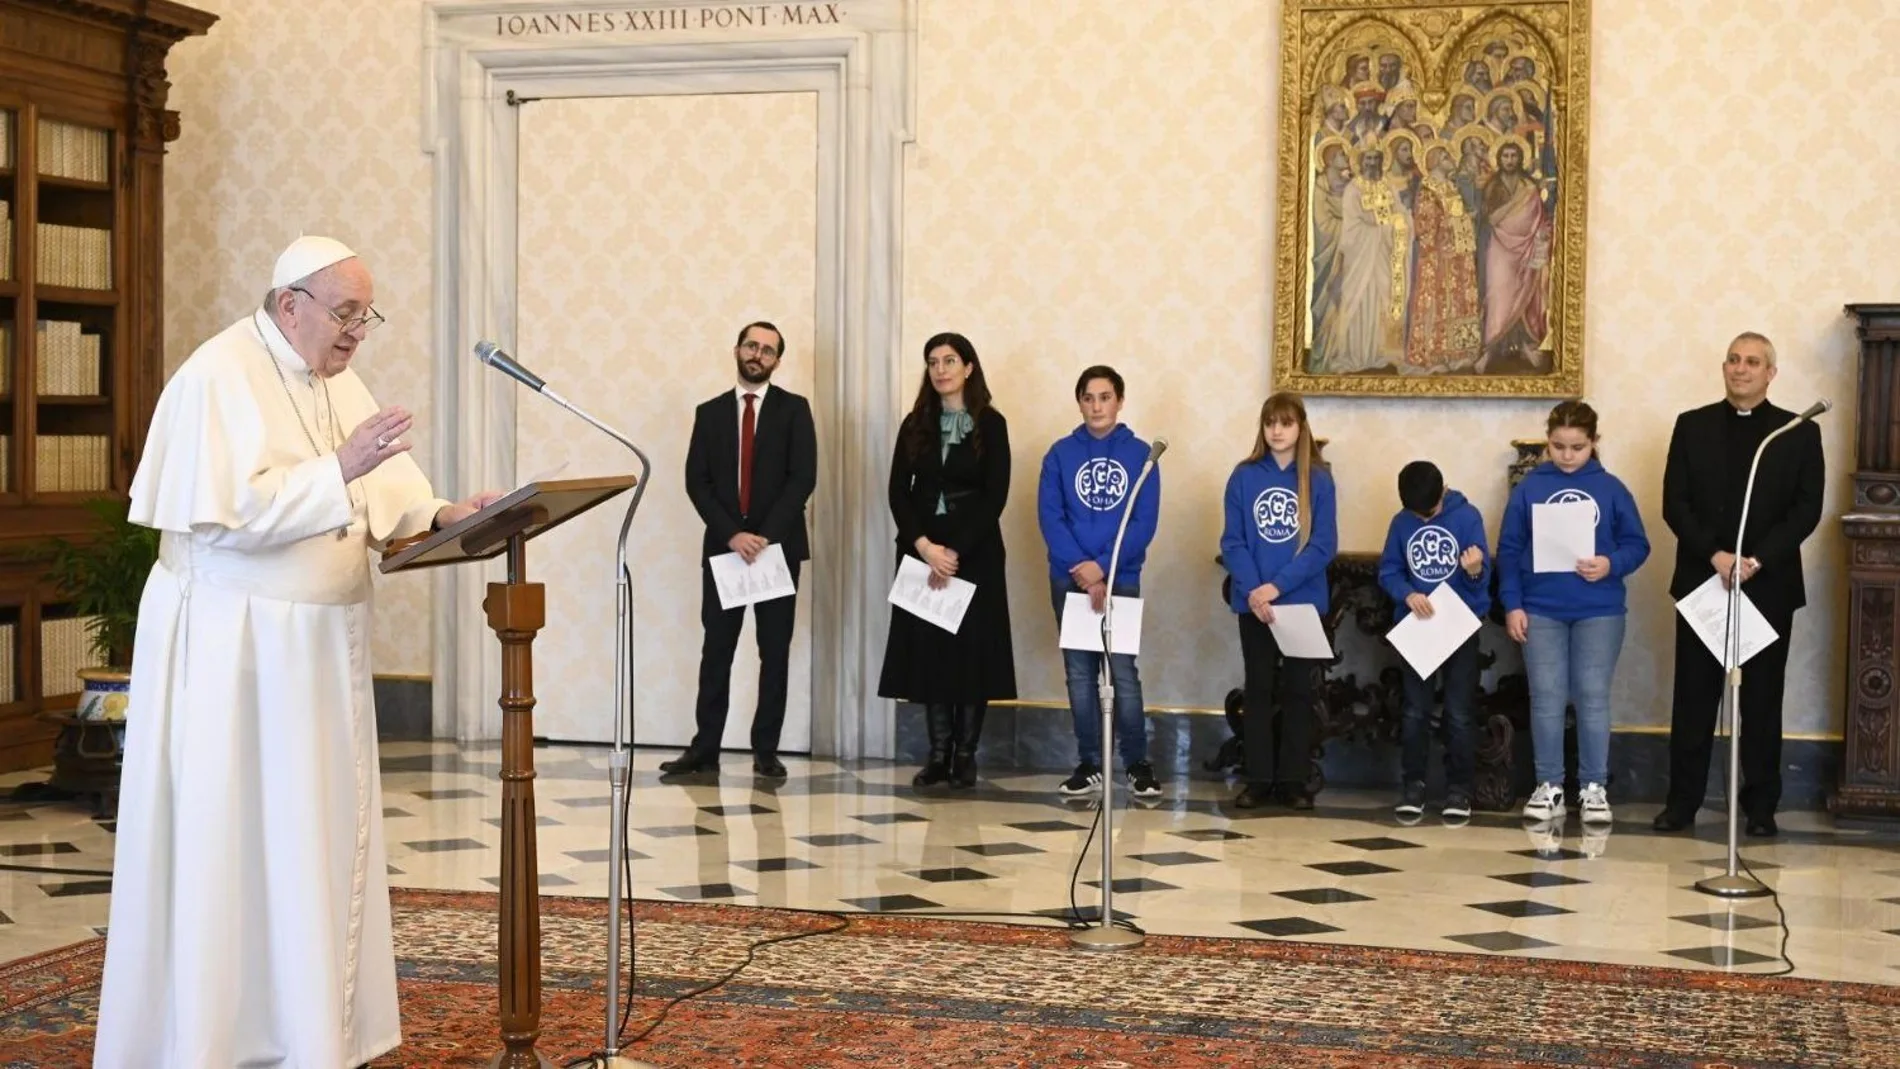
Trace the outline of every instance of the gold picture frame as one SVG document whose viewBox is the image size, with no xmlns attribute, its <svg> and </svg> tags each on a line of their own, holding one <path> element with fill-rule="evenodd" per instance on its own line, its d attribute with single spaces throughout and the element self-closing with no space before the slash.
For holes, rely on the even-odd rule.
<svg viewBox="0 0 1900 1069">
<path fill-rule="evenodd" d="M 1588 154 L 1589 0 L 1554 0 L 1445 6 L 1374 0 L 1286 0 L 1283 12 L 1273 386 L 1314 395 L 1541 398 L 1581 396 Z"/>
</svg>

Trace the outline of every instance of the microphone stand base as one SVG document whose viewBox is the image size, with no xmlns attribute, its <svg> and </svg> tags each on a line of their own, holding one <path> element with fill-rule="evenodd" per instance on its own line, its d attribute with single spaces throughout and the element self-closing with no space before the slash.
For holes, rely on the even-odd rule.
<svg viewBox="0 0 1900 1069">
<path fill-rule="evenodd" d="M 1761 897 L 1769 895 L 1771 891 L 1759 881 L 1743 875 L 1722 874 L 1697 881 L 1694 886 L 1699 892 L 1723 898 L 1738 898 Z"/>
<path fill-rule="evenodd" d="M 587 1069 L 659 1069 L 650 1063 L 632 1059 L 626 1056 L 616 1055 L 603 1057 L 597 1056 L 585 1064 Z"/>
<path fill-rule="evenodd" d="M 1132 949 L 1145 941 L 1144 935 L 1113 926 L 1097 926 L 1070 934 L 1070 942 L 1077 948 L 1096 951 L 1118 951 Z"/>
</svg>

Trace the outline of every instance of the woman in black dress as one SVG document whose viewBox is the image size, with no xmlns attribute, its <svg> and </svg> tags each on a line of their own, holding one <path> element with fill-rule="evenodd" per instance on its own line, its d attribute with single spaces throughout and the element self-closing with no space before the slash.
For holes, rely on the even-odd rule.
<svg viewBox="0 0 1900 1069">
<path fill-rule="evenodd" d="M 1000 517 L 1008 496 L 1011 455 L 1005 418 L 993 408 L 978 356 L 970 342 L 957 333 L 934 335 L 924 346 L 926 370 L 912 410 L 900 427 L 889 483 L 890 507 L 898 529 L 898 562 L 911 555 L 930 567 L 934 586 L 956 577 L 975 584 L 973 599 L 954 635 L 901 609 L 893 609 L 879 689 L 880 696 L 924 704 L 930 744 L 929 760 L 912 781 L 921 788 L 948 780 L 964 788 L 976 783 L 976 753 L 988 702 L 1016 697 Z"/>
</svg>

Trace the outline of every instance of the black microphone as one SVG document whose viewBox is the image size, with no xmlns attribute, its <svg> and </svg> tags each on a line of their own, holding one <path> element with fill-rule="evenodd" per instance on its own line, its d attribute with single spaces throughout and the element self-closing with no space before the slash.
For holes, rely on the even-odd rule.
<svg viewBox="0 0 1900 1069">
<path fill-rule="evenodd" d="M 536 392 L 543 392 L 545 385 L 545 380 L 524 368 L 511 356 L 490 341 L 479 341 L 474 348 L 474 353 L 480 362 L 505 374 Z"/>
<path fill-rule="evenodd" d="M 1831 409 L 1832 405 L 1830 400 L 1820 399 L 1796 417 L 1797 422 L 1807 421 Z"/>
</svg>

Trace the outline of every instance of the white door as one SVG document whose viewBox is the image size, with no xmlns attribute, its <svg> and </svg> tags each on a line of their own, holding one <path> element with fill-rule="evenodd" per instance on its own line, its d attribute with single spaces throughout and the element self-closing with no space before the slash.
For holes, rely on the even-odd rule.
<svg viewBox="0 0 1900 1069">
<path fill-rule="evenodd" d="M 627 543 L 633 581 L 635 741 L 682 747 L 692 738 L 700 645 L 702 523 L 684 493 L 684 463 L 695 406 L 737 383 L 732 351 L 740 327 L 754 320 L 774 321 L 783 331 L 787 351 L 772 381 L 814 401 L 818 122 L 815 92 L 540 99 L 519 114 L 518 355 L 566 397 L 640 444 L 654 467 Z M 611 741 L 613 733 L 615 543 L 629 497 L 625 494 L 532 543 L 528 578 L 547 585 L 547 624 L 535 642 L 536 735 L 561 741 Z M 562 465 L 558 479 L 638 471 L 625 449 L 550 403 L 523 391 L 517 403 L 516 470 L 522 480 Z M 810 750 L 811 562 L 806 562 L 800 583 L 782 751 Z M 725 746 L 747 749 L 757 690 L 756 638 L 750 612 L 734 661 Z"/>
</svg>

